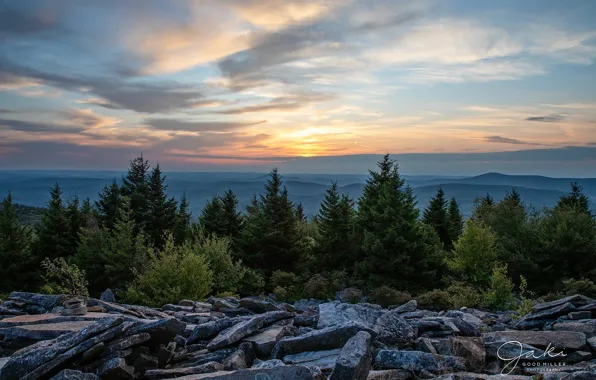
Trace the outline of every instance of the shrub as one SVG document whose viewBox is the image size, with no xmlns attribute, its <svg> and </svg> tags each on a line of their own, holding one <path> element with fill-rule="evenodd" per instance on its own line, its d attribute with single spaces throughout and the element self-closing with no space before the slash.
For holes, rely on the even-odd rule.
<svg viewBox="0 0 596 380">
<path fill-rule="evenodd" d="M 42 263 L 42 267 L 45 271 L 44 280 L 47 282 L 43 289 L 49 293 L 60 293 L 68 295 L 77 296 L 88 297 L 88 284 L 85 275 L 85 271 L 81 270 L 75 265 L 68 265 L 62 257 L 52 260 L 45 258 Z"/>
<path fill-rule="evenodd" d="M 584 278 L 577 279 L 568 279 L 563 281 L 563 289 L 565 296 L 580 294 L 589 297 L 596 297 L 596 284 L 592 281 L 588 279 Z"/>
<path fill-rule="evenodd" d="M 419 309 L 425 309 L 438 311 L 445 310 L 452 308 L 451 298 L 449 293 L 445 291 L 439 290 L 434 290 L 418 295 L 416 298 L 418 305 Z"/>
<path fill-rule="evenodd" d="M 361 290 L 357 288 L 350 287 L 342 290 L 337 295 L 340 301 L 354 304 L 360 302 L 363 296 L 363 294 Z"/>
<path fill-rule="evenodd" d="M 533 296 L 533 293 L 527 290 L 527 280 L 522 276 L 520 276 L 520 284 L 519 288 L 520 292 L 519 292 L 521 300 L 520 304 L 518 305 L 517 314 L 518 317 L 522 317 L 530 313 L 535 303 L 530 297 Z"/>
<path fill-rule="evenodd" d="M 330 285 L 328 280 L 321 274 L 316 274 L 307 281 L 304 287 L 305 293 L 309 298 L 314 298 L 324 300 L 330 297 Z"/>
<path fill-rule="evenodd" d="M 258 272 L 250 268 L 243 268 L 242 273 L 238 287 L 239 293 L 242 295 L 258 295 L 262 294 L 265 286 L 265 281 L 262 275 Z"/>
<path fill-rule="evenodd" d="M 289 293 L 288 292 L 285 287 L 278 286 L 274 288 L 274 292 L 276 300 L 281 301 L 289 301 L 288 296 Z"/>
<path fill-rule="evenodd" d="M 171 235 L 167 240 L 164 248 L 154 256 L 150 258 L 147 269 L 140 273 L 136 273 L 135 279 L 124 294 L 124 298 L 131 303 L 137 303 L 156 307 L 178 300 L 185 299 L 198 300 L 203 299 L 210 293 L 213 276 L 203 255 L 196 253 L 201 250 L 193 243 L 188 242 L 180 246 L 175 246 Z"/>
<path fill-rule="evenodd" d="M 413 298 L 406 292 L 402 292 L 388 286 L 382 286 L 377 288 L 370 294 L 369 298 L 370 302 L 378 304 L 384 307 L 387 307 L 391 305 L 400 305 L 407 302 Z"/>
<path fill-rule="evenodd" d="M 226 293 L 237 293 L 239 284 L 243 276 L 243 268 L 240 262 L 234 262 L 231 255 L 230 248 L 230 242 L 228 238 L 223 238 L 212 235 L 196 242 L 195 246 L 198 253 L 204 257 L 213 275 L 212 291 L 217 294 Z"/>
<path fill-rule="evenodd" d="M 455 284 L 450 286 L 446 290 L 446 292 L 449 293 L 451 303 L 455 308 L 468 307 L 474 308 L 479 307 L 482 302 L 483 297 L 482 292 L 472 286 L 468 285 L 460 284 Z"/>
<path fill-rule="evenodd" d="M 335 270 L 329 272 L 325 275 L 328 278 L 330 290 L 331 293 L 334 294 L 342 289 L 346 288 L 348 281 L 348 273 L 344 270 Z"/>
<path fill-rule="evenodd" d="M 283 288 L 283 297 L 282 297 L 284 301 L 293 301 L 298 300 L 301 296 L 301 286 L 299 277 L 293 273 L 281 271 L 273 271 L 270 281 L 271 281 L 271 287 L 274 288 L 274 292 L 279 298 L 280 296 L 275 290 L 279 288 Z"/>
<path fill-rule="evenodd" d="M 513 293 L 514 284 L 508 276 L 507 273 L 507 265 L 500 265 L 496 264 L 493 270 L 489 287 L 484 295 L 484 304 L 489 308 L 495 310 L 509 310 L 515 306 L 515 297 Z"/>
</svg>

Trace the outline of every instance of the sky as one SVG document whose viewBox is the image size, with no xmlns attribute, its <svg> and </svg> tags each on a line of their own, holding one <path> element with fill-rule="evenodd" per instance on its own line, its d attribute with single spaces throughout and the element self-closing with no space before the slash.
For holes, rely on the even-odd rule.
<svg viewBox="0 0 596 380">
<path fill-rule="evenodd" d="M 90 2 L 74 0 L 4 0 L 0 6 L 0 169 L 123 169 L 138 153 L 170 170 L 265 171 L 274 165 L 295 172 L 363 173 L 380 154 L 390 153 L 403 163 L 408 174 L 477 174 L 489 171 L 554 175 L 596 176 L 596 1 L 489 0 L 107 0 Z"/>
</svg>

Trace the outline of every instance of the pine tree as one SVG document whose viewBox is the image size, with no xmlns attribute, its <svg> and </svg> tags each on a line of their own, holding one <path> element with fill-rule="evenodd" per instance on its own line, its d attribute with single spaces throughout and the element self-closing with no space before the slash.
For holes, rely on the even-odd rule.
<svg viewBox="0 0 596 380">
<path fill-rule="evenodd" d="M 43 214 L 41 222 L 37 230 L 37 240 L 35 246 L 36 259 L 48 258 L 52 260 L 61 257 L 66 258 L 75 253 L 70 249 L 72 249 L 71 231 L 65 208 L 62 201 L 62 192 L 58 182 L 50 191 L 51 198 Z"/>
<path fill-rule="evenodd" d="M 122 191 L 114 179 L 111 185 L 106 185 L 99 195 L 99 199 L 95 201 L 95 205 L 98 211 L 98 215 L 101 226 L 105 227 L 109 229 L 113 229 L 118 216 L 122 200 Z"/>
<path fill-rule="evenodd" d="M 223 218 L 223 209 L 222 205 L 221 198 L 215 195 L 209 200 L 203 208 L 199 217 L 199 223 L 204 232 L 208 235 L 216 235 L 221 237 L 225 236 L 225 226 Z"/>
<path fill-rule="evenodd" d="M 246 207 L 246 211 L 248 216 L 254 216 L 258 215 L 259 211 L 259 206 L 258 199 L 255 193 L 253 195 L 250 202 Z"/>
<path fill-rule="evenodd" d="M 446 200 L 444 191 L 440 186 L 436 194 L 430 201 L 428 206 L 424 211 L 422 221 L 427 224 L 433 227 L 443 244 L 444 249 L 450 250 L 452 246 L 452 241 L 449 232 L 447 206 L 447 200 Z"/>
<path fill-rule="evenodd" d="M 81 229 L 85 226 L 85 218 L 83 214 L 80 209 L 80 203 L 79 199 L 76 195 L 71 198 L 67 200 L 67 203 L 64 211 L 66 219 L 67 219 L 69 228 L 69 232 L 68 237 L 69 245 L 68 249 L 71 255 L 75 254 L 79 241 L 79 233 Z"/>
<path fill-rule="evenodd" d="M 441 260 L 436 245 L 431 241 L 435 241 L 419 223 L 415 199 L 411 188 L 404 186 L 404 180 L 399 176 L 397 164 L 386 155 L 378 164 L 379 172 L 370 171 L 370 175 L 358 204 L 358 213 L 356 225 L 357 237 L 361 243 L 359 255 L 359 261 L 356 265 L 356 274 L 365 287 L 373 288 L 385 285 L 409 290 L 432 287 L 436 285 Z"/>
<path fill-rule="evenodd" d="M 353 201 L 348 197 L 344 195 L 340 196 L 337 184 L 335 181 L 327 191 L 316 218 L 318 229 L 316 257 L 316 263 L 320 271 L 345 269 L 351 271 L 353 270 L 353 249 L 351 240 L 355 214 Z"/>
<path fill-rule="evenodd" d="M 121 195 L 129 198 L 133 217 L 135 221 L 137 230 L 144 229 L 148 219 L 149 209 L 148 201 L 149 197 L 149 185 L 148 181 L 150 166 L 147 160 L 145 160 L 142 155 L 131 161 L 127 174 L 123 179 L 123 184 L 121 188 Z"/>
<path fill-rule="evenodd" d="M 307 220 L 307 218 L 304 212 L 304 209 L 302 203 L 298 203 L 296 207 L 296 217 L 299 222 L 306 222 Z"/>
<path fill-rule="evenodd" d="M 236 196 L 231 189 L 225 192 L 223 197 L 220 198 L 221 209 L 224 226 L 223 236 L 228 237 L 231 239 L 230 245 L 233 252 L 236 253 L 239 248 L 239 241 L 244 225 L 244 219 L 241 213 L 237 211 L 238 204 L 239 202 Z"/>
<path fill-rule="evenodd" d="M 583 191 L 582 187 L 577 184 L 577 182 L 571 183 L 571 188 L 568 194 L 560 198 L 556 206 L 557 209 L 566 208 L 575 208 L 578 212 L 585 213 L 591 216 L 590 206 L 590 202 L 589 198 Z"/>
<path fill-rule="evenodd" d="M 449 238 L 451 242 L 451 247 L 453 246 L 453 242 L 457 241 L 463 232 L 464 224 L 463 218 L 457 201 L 454 196 L 450 201 L 449 205 L 447 217 L 448 225 L 448 230 Z"/>
<path fill-rule="evenodd" d="M 33 273 L 30 269 L 32 259 L 30 248 L 32 237 L 31 230 L 27 227 L 20 224 L 16 210 L 12 200 L 12 196 L 10 191 L 7 196 L 2 202 L 2 206 L 0 212 L 0 292 L 7 292 L 17 290 L 23 290 L 23 288 L 30 284 L 30 278 Z"/>
<path fill-rule="evenodd" d="M 175 226 L 176 218 L 176 211 L 177 205 L 174 198 L 168 199 L 166 193 L 167 185 L 165 185 L 165 177 L 162 173 L 158 163 L 152 170 L 149 181 L 148 189 L 147 208 L 148 212 L 147 216 L 147 220 L 145 224 L 145 231 L 155 247 L 161 249 L 164 245 L 167 232 Z"/>
<path fill-rule="evenodd" d="M 183 244 L 186 240 L 190 238 L 191 232 L 191 213 L 189 209 L 189 203 L 184 192 L 180 200 L 178 210 L 176 216 L 176 220 L 175 227 L 173 233 L 176 244 Z"/>
</svg>

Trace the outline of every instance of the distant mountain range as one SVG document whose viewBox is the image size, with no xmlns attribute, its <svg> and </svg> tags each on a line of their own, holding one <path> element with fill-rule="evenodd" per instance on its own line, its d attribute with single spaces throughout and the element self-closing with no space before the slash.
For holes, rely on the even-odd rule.
<svg viewBox="0 0 596 380">
<path fill-rule="evenodd" d="M 444 189 L 448 197 L 456 197 L 461 206 L 464 215 L 469 216 L 475 199 L 489 194 L 496 200 L 500 200 L 513 187 L 520 193 L 525 203 L 536 208 L 553 206 L 569 189 L 571 182 L 578 182 L 592 199 L 593 209 L 596 209 L 596 179 L 553 178 L 540 176 L 510 175 L 495 173 L 489 173 L 472 177 L 422 176 L 404 176 L 408 184 L 413 187 L 420 207 L 425 207 L 440 186 Z M 44 207 L 49 198 L 49 188 L 58 181 L 67 197 L 77 195 L 81 198 L 95 199 L 104 186 L 114 180 L 120 181 L 124 173 L 105 171 L 0 171 L 0 197 L 4 197 L 11 190 L 15 203 L 38 207 Z M 259 173 L 236 173 L 174 172 L 167 174 L 168 193 L 178 198 L 185 192 L 190 202 L 193 215 L 198 215 L 206 202 L 214 195 L 221 195 L 228 189 L 232 189 L 238 196 L 242 210 L 248 204 L 253 194 L 262 193 L 269 174 Z M 285 175 L 281 174 L 293 201 L 302 203 L 308 216 L 312 216 L 316 214 L 326 191 L 333 181 L 337 182 L 341 192 L 348 194 L 356 199 L 361 195 L 368 175 L 310 174 L 291 174 Z"/>
</svg>

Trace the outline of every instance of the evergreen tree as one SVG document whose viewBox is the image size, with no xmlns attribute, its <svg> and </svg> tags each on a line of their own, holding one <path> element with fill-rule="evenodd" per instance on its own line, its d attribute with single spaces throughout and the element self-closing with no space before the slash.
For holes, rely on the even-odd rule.
<svg viewBox="0 0 596 380">
<path fill-rule="evenodd" d="M 250 267 L 263 269 L 268 275 L 277 270 L 290 272 L 294 270 L 302 259 L 304 246 L 300 236 L 293 203 L 289 199 L 287 189 L 283 186 L 282 181 L 277 169 L 273 169 L 265 188 L 265 194 L 261 195 L 256 214 L 250 215 L 242 241 L 242 261 Z"/>
<path fill-rule="evenodd" d="M 72 240 L 71 239 L 71 231 L 70 226 L 62 200 L 62 192 L 58 182 L 50 191 L 51 198 L 43 214 L 41 222 L 37 229 L 37 240 L 35 246 L 36 259 L 41 262 L 42 258 L 49 258 L 52 260 L 61 257 L 65 258 L 70 256 L 75 253 L 71 249 Z"/>
<path fill-rule="evenodd" d="M 460 210 L 459 205 L 455 197 L 451 199 L 449 205 L 447 218 L 448 224 L 448 228 L 449 238 L 451 242 L 451 247 L 453 246 L 453 242 L 457 241 L 461 235 L 463 231 L 464 224 L 463 217 Z"/>
<path fill-rule="evenodd" d="M 86 225 L 85 217 L 81 211 L 79 198 L 76 196 L 71 197 L 73 198 L 68 199 L 64 212 L 66 218 L 68 222 L 69 231 L 68 236 L 68 250 L 72 256 L 75 253 L 79 243 L 79 233 L 81 229 Z"/>
<path fill-rule="evenodd" d="M 207 202 L 203 208 L 199 217 L 199 223 L 203 231 L 207 235 L 216 235 L 221 237 L 225 236 L 225 224 L 223 218 L 223 209 L 221 199 L 217 196 L 214 195 L 211 200 Z"/>
<path fill-rule="evenodd" d="M 132 214 L 135 221 L 137 230 L 144 229 L 148 219 L 149 209 L 149 185 L 148 181 L 150 166 L 147 160 L 145 160 L 142 155 L 131 161 L 127 174 L 123 179 L 123 184 L 121 188 L 121 195 L 129 198 Z"/>
<path fill-rule="evenodd" d="M 430 201 L 428 206 L 424 211 L 422 221 L 427 224 L 433 227 L 440 239 L 445 249 L 450 250 L 452 246 L 452 241 L 449 232 L 447 205 L 447 201 L 443 190 L 440 186 L 436 194 Z"/>
<path fill-rule="evenodd" d="M 18 220 L 18 216 L 14 205 L 12 202 L 12 196 L 10 191 L 7 196 L 2 202 L 2 207 L 0 213 L 0 292 L 7 292 L 17 290 L 23 290 L 30 282 L 30 278 L 33 273 L 30 268 L 32 258 L 30 248 L 32 238 L 31 231 L 28 227 L 21 225 Z"/>
<path fill-rule="evenodd" d="M 397 164 L 386 155 L 379 163 L 379 172 L 370 171 L 370 175 L 358 204 L 357 227 L 357 236 L 361 243 L 359 261 L 355 267 L 359 278 L 366 287 L 373 288 L 385 285 L 408 290 L 432 287 L 436 285 L 438 273 L 442 259 L 436 249 L 436 245 L 425 243 L 433 240 L 423 239 L 422 236 L 430 236 L 419 226 L 417 205 L 411 188 L 404 186 L 404 180 L 399 176 Z"/>
<path fill-rule="evenodd" d="M 177 206 L 175 199 L 173 198 L 168 199 L 166 193 L 167 185 L 165 185 L 165 178 L 162 174 L 159 163 L 152 169 L 150 177 L 147 202 L 148 214 L 145 231 L 155 247 L 161 249 L 164 245 L 167 232 L 175 226 Z"/>
<path fill-rule="evenodd" d="M 92 224 L 97 222 L 97 213 L 92 204 L 89 198 L 87 198 L 89 197 L 85 198 L 81 206 L 80 210 L 84 221 L 82 225 L 86 227 Z"/>
<path fill-rule="evenodd" d="M 558 202 L 555 208 L 557 209 L 568 208 L 573 208 L 579 212 L 584 213 L 591 215 L 590 206 L 590 201 L 588 196 L 584 194 L 581 186 L 580 186 L 575 182 L 571 183 L 571 187 L 570 192 L 566 195 L 561 197 Z"/>
<path fill-rule="evenodd" d="M 225 192 L 223 197 L 220 198 L 221 209 L 224 226 L 223 237 L 230 237 L 230 243 L 232 251 L 235 253 L 239 250 L 239 241 L 244 225 L 244 219 L 241 213 L 237 211 L 238 204 L 239 202 L 236 196 L 231 189 Z"/>
<path fill-rule="evenodd" d="M 98 215 L 101 226 L 109 229 L 113 229 L 119 216 L 119 211 L 122 201 L 122 197 L 121 193 L 123 192 L 114 179 L 110 186 L 106 185 L 99 195 L 99 199 L 95 201 L 95 205 L 98 211 Z"/>
<path fill-rule="evenodd" d="M 316 264 L 320 272 L 325 271 L 339 269 L 353 270 L 353 249 L 351 240 L 355 214 L 352 200 L 346 196 L 340 196 L 338 189 L 337 183 L 333 182 L 331 187 L 327 190 L 316 219 L 318 228 L 316 258 Z"/>
<path fill-rule="evenodd" d="M 247 214 L 249 216 L 254 216 L 258 215 L 259 211 L 259 206 L 258 199 L 255 193 L 253 195 L 249 204 L 246 208 Z"/>
<path fill-rule="evenodd" d="M 189 203 L 184 192 L 181 198 L 176 216 L 176 221 L 174 231 L 173 230 L 174 239 L 177 244 L 181 244 L 191 237 L 191 213 L 189 209 Z"/>
<path fill-rule="evenodd" d="M 304 209 L 302 203 L 298 203 L 296 207 L 296 219 L 300 222 L 306 222 L 307 220 L 307 218 L 304 212 Z"/>
</svg>

